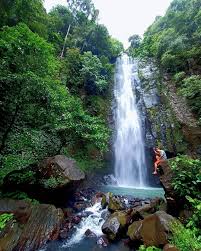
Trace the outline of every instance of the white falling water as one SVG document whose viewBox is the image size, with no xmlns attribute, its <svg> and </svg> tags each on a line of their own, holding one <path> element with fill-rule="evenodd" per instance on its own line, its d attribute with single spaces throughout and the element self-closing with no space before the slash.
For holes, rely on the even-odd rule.
<svg viewBox="0 0 201 251">
<path fill-rule="evenodd" d="M 107 209 L 102 209 L 101 202 L 97 202 L 97 203 L 90 207 L 85 209 L 84 211 L 86 212 L 90 212 L 91 213 L 88 217 L 84 218 L 76 228 L 76 230 L 72 237 L 63 245 L 64 248 L 73 246 L 73 245 L 78 243 L 85 237 L 85 233 L 88 229 L 90 230 L 98 237 L 102 235 L 103 235 L 101 228 L 104 222 L 104 220 L 102 217 L 103 213 L 107 211 Z"/>
<path fill-rule="evenodd" d="M 137 73 L 137 62 L 133 61 L 126 55 L 122 55 L 117 61 L 116 67 L 115 80 L 115 85 L 114 92 L 116 104 L 115 113 L 115 118 L 116 136 L 114 144 L 115 156 L 115 175 L 119 186 L 146 187 L 146 169 L 145 162 L 144 141 L 142 135 L 141 125 L 137 109 L 136 100 L 135 94 L 133 88 L 134 81 L 139 82 L 139 79 Z"/>
</svg>

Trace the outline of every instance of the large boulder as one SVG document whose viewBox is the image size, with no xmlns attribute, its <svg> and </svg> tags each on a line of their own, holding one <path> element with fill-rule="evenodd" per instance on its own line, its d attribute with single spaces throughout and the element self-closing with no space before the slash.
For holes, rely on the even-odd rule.
<svg viewBox="0 0 201 251">
<path fill-rule="evenodd" d="M 102 196 L 101 204 L 103 208 L 107 208 L 105 207 L 108 206 L 108 210 L 112 212 L 121 210 L 125 209 L 125 207 L 118 196 L 113 195 L 111 192 L 108 193 Z"/>
<path fill-rule="evenodd" d="M 110 240 L 114 240 L 119 237 L 119 234 L 121 230 L 121 225 L 119 220 L 118 217 L 112 215 L 112 216 L 109 217 L 104 223 L 102 227 L 102 232 L 107 235 L 107 236 Z"/>
<path fill-rule="evenodd" d="M 164 200 L 161 198 L 157 197 L 155 198 L 149 201 L 151 202 L 147 204 L 145 204 L 142 206 L 138 206 L 133 209 L 133 214 L 137 213 L 141 215 L 142 219 L 143 218 L 149 214 L 155 213 L 160 206 L 161 206 L 163 202 L 164 204 Z"/>
<path fill-rule="evenodd" d="M 159 176 L 162 187 L 164 188 L 166 201 L 167 201 L 167 212 L 171 214 L 171 215 L 178 216 L 180 210 L 184 209 L 183 208 L 184 203 L 183 202 L 184 199 L 177 195 L 172 185 L 172 181 L 174 177 L 174 175 L 171 169 L 171 163 L 174 159 L 174 158 L 166 161 L 162 161 L 160 162 L 159 171 Z"/>
<path fill-rule="evenodd" d="M 164 245 L 168 243 L 168 239 L 170 232 L 170 223 L 174 221 L 176 219 L 170 215 L 162 211 L 159 211 L 155 213 L 146 217 L 142 220 L 133 222 L 129 227 L 128 230 L 127 234 L 130 238 L 131 240 L 135 241 L 139 241 L 143 242 L 145 246 L 154 246 L 159 247 Z"/>
<path fill-rule="evenodd" d="M 27 192 L 35 193 L 37 194 L 41 193 L 40 189 L 43 190 L 55 190 L 62 189 L 66 187 L 71 187 L 71 188 L 85 178 L 85 175 L 83 171 L 79 169 L 75 161 L 75 160 L 70 159 L 63 155 L 55 155 L 57 156 L 45 158 L 39 165 L 33 165 L 23 169 L 11 172 L 4 178 L 3 185 L 6 191 L 10 190 L 17 189 Z"/>
<path fill-rule="evenodd" d="M 136 211 L 131 209 L 127 209 L 129 210 L 118 211 L 111 214 L 106 220 L 102 227 L 102 232 L 107 235 L 108 239 L 112 240 L 117 239 L 120 237 L 125 237 L 126 235 L 127 229 L 130 223 L 131 224 L 135 218 L 135 220 L 137 220 L 141 219 L 141 218 L 140 214 Z"/>
<path fill-rule="evenodd" d="M 75 160 L 67 158 L 66 156 L 62 155 L 55 155 L 57 156 L 47 158 L 42 161 L 39 165 L 38 172 L 39 172 L 40 180 L 42 180 L 42 182 L 46 187 L 51 186 L 54 188 L 60 188 L 65 186 L 69 184 L 69 183 L 78 182 L 84 179 L 86 177 L 85 176 L 84 172 L 79 169 L 77 165 Z"/>
<path fill-rule="evenodd" d="M 14 220 L 8 222 L 4 229 L 0 233 L 0 246 L 2 251 L 10 251 L 14 250 L 27 251 L 33 251 L 38 249 L 42 246 L 48 241 L 57 239 L 59 235 L 59 231 L 64 218 L 63 213 L 61 209 L 56 209 L 54 205 L 43 204 L 33 205 L 29 202 L 13 200 L 9 199 L 0 200 L 0 214 L 7 213 L 12 213 L 14 216 Z"/>
</svg>

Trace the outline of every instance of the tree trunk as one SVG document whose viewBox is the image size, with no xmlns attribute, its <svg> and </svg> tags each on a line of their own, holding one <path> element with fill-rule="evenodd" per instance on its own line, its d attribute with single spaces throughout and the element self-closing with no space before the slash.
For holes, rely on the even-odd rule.
<svg viewBox="0 0 201 251">
<path fill-rule="evenodd" d="M 67 32 L 65 37 L 64 42 L 63 48 L 61 53 L 60 58 L 63 58 L 64 53 L 67 39 L 70 31 L 71 25 L 72 24 L 69 24 Z"/>
</svg>

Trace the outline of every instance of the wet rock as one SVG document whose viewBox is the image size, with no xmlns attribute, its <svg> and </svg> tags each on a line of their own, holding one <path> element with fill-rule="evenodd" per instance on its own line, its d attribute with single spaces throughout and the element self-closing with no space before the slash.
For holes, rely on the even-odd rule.
<svg viewBox="0 0 201 251">
<path fill-rule="evenodd" d="M 97 202 L 101 202 L 102 198 L 104 195 L 104 193 L 100 192 L 99 192 L 95 194 L 95 197 L 94 195 L 91 201 L 93 205 L 97 203 Z"/>
<path fill-rule="evenodd" d="M 163 251 L 179 251 L 179 249 L 177 249 L 174 245 L 168 244 L 167 244 L 163 247 Z"/>
<path fill-rule="evenodd" d="M 105 222 L 102 227 L 102 232 L 107 235 L 107 237 L 111 240 L 117 239 L 121 236 L 123 236 L 126 232 L 126 226 L 131 223 L 132 215 L 132 210 L 128 210 L 126 211 L 122 211 L 114 212 Z"/>
<path fill-rule="evenodd" d="M 108 240 L 105 236 L 101 236 L 97 241 L 97 244 L 101 246 L 106 247 L 109 245 L 109 241 Z"/>
<path fill-rule="evenodd" d="M 53 185 L 55 186 L 50 188 L 54 188 L 54 189 L 63 187 L 70 183 L 77 182 L 82 180 L 86 177 L 85 176 L 84 172 L 80 170 L 75 161 L 75 160 L 70 159 L 63 155 L 55 155 L 57 156 L 47 158 L 42 161 L 39 165 L 38 171 L 43 184 L 45 184 L 47 188 L 48 184 L 48 180 L 50 182 L 53 177 L 57 182 Z"/>
<path fill-rule="evenodd" d="M 60 230 L 59 237 L 61 239 L 66 239 L 68 236 L 69 229 L 67 228 L 63 228 L 65 229 Z"/>
<path fill-rule="evenodd" d="M 59 233 L 61 225 L 63 221 L 64 217 L 63 213 L 61 209 L 57 209 L 52 205 L 45 204 L 33 205 L 29 202 L 13 200 L 9 199 L 0 200 L 0 214 L 5 213 L 13 213 L 16 220 L 12 224 L 7 226 L 1 231 L 0 236 L 0 247 L 4 250 L 8 251 L 17 250 L 29 251 L 36 250 L 45 244 L 48 240 L 55 240 L 59 237 Z"/>
<path fill-rule="evenodd" d="M 89 229 L 87 229 L 85 233 L 85 236 L 92 238 L 96 238 L 97 237 L 95 233 L 94 233 Z"/>
<path fill-rule="evenodd" d="M 101 219 L 102 218 L 105 220 L 110 217 L 111 214 L 108 210 L 104 210 L 101 215 Z"/>
<path fill-rule="evenodd" d="M 62 210 L 64 214 L 65 217 L 68 218 L 66 217 L 71 217 L 73 213 L 73 209 L 71 208 L 63 208 Z"/>
<path fill-rule="evenodd" d="M 160 164 L 160 168 L 159 173 L 160 181 L 165 191 L 165 195 L 167 195 L 173 197 L 175 196 L 174 190 L 171 183 L 173 179 L 173 173 L 170 167 L 171 160 L 167 161 L 161 161 Z"/>
<path fill-rule="evenodd" d="M 130 238 L 130 239 L 134 241 L 138 240 L 143 242 L 145 246 L 154 246 L 158 247 L 162 245 L 164 245 L 168 243 L 168 239 L 170 232 L 170 223 L 175 220 L 175 218 L 162 211 L 159 211 L 155 213 L 144 218 L 144 220 L 138 221 L 133 223 L 129 226 L 127 234 Z"/>
<path fill-rule="evenodd" d="M 111 196 L 109 199 L 108 210 L 112 211 L 116 211 L 121 210 L 125 208 L 121 201 L 120 200 L 117 196 Z"/>
<path fill-rule="evenodd" d="M 112 193 L 108 193 L 105 195 L 103 195 L 101 202 L 102 207 L 105 208 L 108 206 L 108 210 L 112 211 L 112 212 L 125 209 L 125 207 L 121 201 L 116 195 L 115 197 Z"/>
<path fill-rule="evenodd" d="M 161 161 L 160 164 L 159 175 L 161 184 L 163 187 L 165 192 L 165 196 L 167 203 L 167 212 L 175 216 L 178 216 L 179 211 L 182 209 L 183 209 L 184 202 L 181 202 L 185 199 L 176 194 L 174 189 L 172 185 L 173 175 L 173 173 L 170 166 L 173 159 L 169 159 L 168 161 Z"/>
<path fill-rule="evenodd" d="M 101 205 L 104 210 L 106 208 L 108 204 L 109 196 L 107 193 L 105 196 L 104 194 L 101 201 Z"/>
<path fill-rule="evenodd" d="M 76 202 L 75 204 L 74 202 L 73 209 L 77 212 L 79 212 L 83 210 L 89 206 L 89 204 L 84 202 L 85 203 L 81 202 Z"/>
<path fill-rule="evenodd" d="M 102 227 L 102 232 L 107 235 L 107 237 L 111 240 L 115 240 L 117 237 L 119 233 L 120 229 L 120 223 L 117 218 L 118 217 L 110 217 L 110 218 L 106 220 Z"/>
<path fill-rule="evenodd" d="M 136 221 L 134 222 L 129 226 L 127 234 L 132 241 L 140 240 L 140 242 L 142 238 L 141 236 L 140 229 L 141 231 L 143 221 L 141 219 L 140 221 Z"/>
<path fill-rule="evenodd" d="M 136 207 L 135 207 L 133 211 L 133 215 L 137 214 L 136 215 L 136 216 L 140 215 L 141 217 L 142 218 L 143 218 L 149 214 L 151 214 L 155 212 L 156 212 L 160 205 L 160 204 L 164 202 L 163 199 L 159 198 L 154 198 L 156 199 L 152 199 L 149 204 L 145 204 L 145 202 L 142 206 Z"/>
<path fill-rule="evenodd" d="M 72 219 L 72 223 L 77 224 L 79 224 L 81 220 L 81 217 L 77 216 L 73 216 Z"/>
</svg>

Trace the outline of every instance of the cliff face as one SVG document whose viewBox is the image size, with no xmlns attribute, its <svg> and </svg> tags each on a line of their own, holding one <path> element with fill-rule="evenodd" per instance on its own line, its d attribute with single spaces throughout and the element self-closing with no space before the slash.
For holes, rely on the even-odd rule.
<svg viewBox="0 0 201 251">
<path fill-rule="evenodd" d="M 157 145 L 173 155 L 179 153 L 189 153 L 192 155 L 199 155 L 201 151 L 201 131 L 199 126 L 186 104 L 185 100 L 176 94 L 176 90 L 174 86 L 170 81 L 162 79 L 159 72 L 152 62 L 139 62 L 138 67 L 138 71 L 139 81 L 135 81 L 134 87 L 137 97 L 137 101 L 140 112 L 146 140 L 146 147 L 150 148 Z"/>
</svg>

